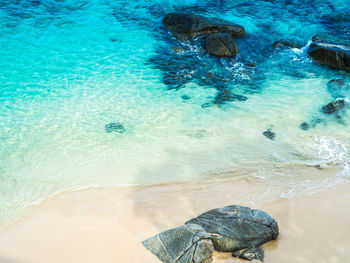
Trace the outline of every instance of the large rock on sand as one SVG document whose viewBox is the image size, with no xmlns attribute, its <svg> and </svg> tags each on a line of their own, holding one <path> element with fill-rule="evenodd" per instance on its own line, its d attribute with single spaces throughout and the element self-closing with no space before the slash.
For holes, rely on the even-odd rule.
<svg viewBox="0 0 350 263">
<path fill-rule="evenodd" d="M 320 64 L 325 65 L 337 69 L 350 70 L 350 47 L 342 45 L 332 44 L 319 41 L 312 42 L 308 50 L 308 55 L 316 62 Z"/>
<path fill-rule="evenodd" d="M 265 212 L 258 210 L 254 210 L 247 207 L 237 206 L 228 206 L 226 207 L 214 209 L 204 213 L 199 216 L 188 221 L 183 226 L 165 231 L 148 239 L 143 241 L 143 245 L 160 259 L 163 263 L 208 263 L 212 262 L 212 254 L 213 250 L 228 252 L 233 252 L 248 248 L 256 248 L 268 241 L 276 239 L 279 233 L 277 222 Z"/>
<path fill-rule="evenodd" d="M 220 19 L 212 18 L 207 18 L 202 16 L 189 13 L 168 13 L 163 19 L 162 23 L 178 40 L 182 41 L 187 40 L 201 36 L 207 36 L 211 34 L 220 33 L 225 33 L 229 34 L 233 37 L 241 37 L 246 33 L 243 27 Z"/>
<path fill-rule="evenodd" d="M 237 52 L 237 49 L 236 44 L 232 36 L 226 33 L 217 33 L 215 34 L 209 35 L 206 39 L 206 49 L 209 54 L 220 57 L 232 57 L 236 56 Z"/>
</svg>

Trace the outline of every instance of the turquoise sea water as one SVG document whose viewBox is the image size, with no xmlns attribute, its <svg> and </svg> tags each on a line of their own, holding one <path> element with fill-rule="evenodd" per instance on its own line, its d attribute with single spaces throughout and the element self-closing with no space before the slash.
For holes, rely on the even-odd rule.
<svg viewBox="0 0 350 263">
<path fill-rule="evenodd" d="M 60 192 L 91 187 L 140 185 L 209 178 L 221 175 L 240 176 L 253 176 L 274 182 L 274 190 L 287 197 L 302 191 L 314 190 L 346 180 L 350 175 L 349 167 L 350 119 L 346 111 L 337 116 L 326 115 L 320 111 L 322 107 L 337 98 L 350 96 L 349 74 L 313 64 L 305 53 L 313 35 L 321 35 L 343 42 L 350 41 L 350 4 L 345 1 L 163 1 L 56 0 L 28 1 L 5 1 L 0 2 L 0 220 L 5 221 L 24 208 Z M 238 56 L 233 59 L 218 59 L 205 54 L 199 46 L 187 46 L 177 42 L 160 23 L 164 15 L 174 11 L 186 11 L 227 20 L 244 26 L 247 32 L 245 37 L 237 40 Z M 335 169 L 332 175 L 313 177 L 291 173 L 287 168 L 301 166 Z M 287 38 L 301 48 L 272 49 L 273 41 Z M 120 123 L 126 128 L 124 133 L 106 132 L 105 124 Z M 337 78 L 343 79 L 347 83 L 338 90 L 331 89 L 329 81 Z M 245 96 L 248 100 L 224 101 L 227 93 Z M 269 128 L 277 134 L 273 142 L 261 134 Z M 304 131 L 298 126 L 305 121 L 314 127 Z M 181 48 L 182 52 L 175 52 L 173 47 Z M 348 11 L 342 17 L 337 14 Z"/>
</svg>

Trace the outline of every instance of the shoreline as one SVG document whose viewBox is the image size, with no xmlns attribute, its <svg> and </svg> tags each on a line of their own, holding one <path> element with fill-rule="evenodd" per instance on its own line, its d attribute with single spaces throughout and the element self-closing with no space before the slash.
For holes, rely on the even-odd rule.
<svg viewBox="0 0 350 263">
<path fill-rule="evenodd" d="M 124 189 L 104 188 L 76 191 L 58 195 L 31 209 L 26 217 L 0 230 L 0 262 L 36 263 L 81 262 L 87 263 L 100 262 L 141 262 L 154 263 L 161 262 L 141 245 L 141 241 L 159 232 L 182 224 L 187 220 L 213 208 L 234 204 L 244 205 L 266 211 L 279 222 L 280 235 L 277 241 L 272 241 L 264 245 L 265 253 L 265 262 L 345 262 L 350 255 L 350 231 L 348 224 L 350 217 L 350 182 L 342 185 L 338 185 L 321 192 L 288 199 L 282 198 L 272 201 L 251 202 L 246 196 L 259 189 L 259 185 L 246 179 L 234 180 L 230 178 L 223 178 L 212 182 L 199 182 L 168 184 Z M 214 262 L 223 263 L 233 262 L 230 253 L 214 253 Z"/>
</svg>

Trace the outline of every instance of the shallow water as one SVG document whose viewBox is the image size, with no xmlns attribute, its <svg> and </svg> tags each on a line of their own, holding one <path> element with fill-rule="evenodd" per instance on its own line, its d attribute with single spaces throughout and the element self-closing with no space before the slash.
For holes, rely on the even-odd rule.
<svg viewBox="0 0 350 263">
<path fill-rule="evenodd" d="M 338 12 L 350 11 L 350 5 L 345 1 L 234 1 L 144 1 L 110 1 L 106 0 L 24 1 L 2 1 L 0 5 L 0 206 L 0 221 L 7 220 L 27 206 L 62 191 L 101 186 L 126 186 L 183 181 L 227 175 L 234 177 L 254 176 L 270 181 L 280 196 L 287 197 L 341 182 L 349 177 L 350 156 L 348 152 L 350 139 L 349 117 L 346 111 L 336 117 L 324 114 L 319 109 L 336 98 L 349 96 L 350 84 L 345 84 L 339 90 L 330 88 L 329 81 L 338 77 L 349 83 L 349 74 L 313 64 L 305 53 L 313 35 L 321 35 L 343 43 L 350 40 L 350 16 L 337 16 Z M 248 34 L 237 41 L 238 55 L 235 59 L 221 59 L 210 57 L 201 50 L 199 43 L 189 47 L 176 41 L 160 23 L 165 14 L 173 11 L 190 11 L 210 17 L 218 17 L 244 26 Z M 310 166 L 335 169 L 333 174 L 320 174 L 319 178 L 293 174 L 293 167 Z M 301 48 L 272 49 L 273 41 L 287 38 Z M 118 123 L 123 125 L 125 132 L 106 132 L 105 124 Z M 227 101 L 227 93 L 247 97 L 245 101 Z M 261 134 L 269 128 L 276 133 L 275 141 L 270 140 Z M 299 126 L 306 121 L 312 128 L 303 131 Z M 177 54 L 172 47 L 182 48 Z"/>
</svg>

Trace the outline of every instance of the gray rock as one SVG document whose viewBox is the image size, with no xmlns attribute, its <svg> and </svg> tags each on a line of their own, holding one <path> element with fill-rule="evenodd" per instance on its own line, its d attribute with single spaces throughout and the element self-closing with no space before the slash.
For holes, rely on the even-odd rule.
<svg viewBox="0 0 350 263">
<path fill-rule="evenodd" d="M 195 218 L 188 221 L 182 226 L 162 232 L 144 241 L 143 245 L 160 259 L 163 263 L 211 263 L 213 250 L 228 252 L 235 252 L 247 248 L 255 248 L 268 241 L 276 239 L 279 233 L 277 222 L 265 212 L 241 206 L 228 206 L 226 207 L 214 209 L 204 213 Z"/>
<path fill-rule="evenodd" d="M 264 261 L 264 252 L 262 248 L 260 247 L 256 248 L 249 248 L 244 250 L 239 256 L 239 258 L 245 259 L 251 261 L 256 259 L 257 260 Z"/>
<path fill-rule="evenodd" d="M 163 18 L 162 23 L 177 39 L 181 41 L 188 40 L 201 36 L 205 36 L 216 33 L 227 33 L 234 37 L 241 37 L 246 33 L 243 27 L 226 21 L 214 18 L 207 18 L 202 16 L 196 15 L 189 13 L 169 13 Z"/>
<path fill-rule="evenodd" d="M 162 232 L 142 242 L 143 245 L 160 259 L 164 263 L 188 263 L 192 262 L 199 263 L 212 263 L 212 253 L 214 249 L 210 236 L 203 228 L 198 225 L 187 224 L 182 226 Z"/>
<path fill-rule="evenodd" d="M 251 209 L 247 207 L 233 205 L 208 211 L 197 217 L 188 221 L 184 224 L 195 224 L 199 225 L 208 233 L 210 233 L 215 250 L 226 252 L 232 252 L 246 248 L 257 247 L 264 243 L 277 238 L 278 234 L 278 224 L 274 219 L 265 212 L 258 210 Z"/>
<path fill-rule="evenodd" d="M 206 39 L 206 49 L 209 54 L 212 55 L 220 57 L 235 57 L 237 53 L 237 49 L 236 44 L 232 36 L 226 33 L 217 33 L 215 34 L 209 35 Z"/>
<path fill-rule="evenodd" d="M 333 44 L 317 41 L 310 44 L 308 51 L 308 55 L 316 62 L 320 64 L 325 65 L 337 69 L 350 70 L 350 47 L 342 45 Z"/>
</svg>

